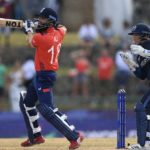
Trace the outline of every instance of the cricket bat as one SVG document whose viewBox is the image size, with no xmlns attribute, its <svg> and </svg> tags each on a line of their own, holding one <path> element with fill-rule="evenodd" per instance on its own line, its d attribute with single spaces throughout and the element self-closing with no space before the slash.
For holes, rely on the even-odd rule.
<svg viewBox="0 0 150 150">
<path fill-rule="evenodd" d="M 4 18 L 0 18 L 0 27 L 4 27 L 17 28 L 22 28 L 24 24 L 23 20 L 9 19 Z"/>
</svg>

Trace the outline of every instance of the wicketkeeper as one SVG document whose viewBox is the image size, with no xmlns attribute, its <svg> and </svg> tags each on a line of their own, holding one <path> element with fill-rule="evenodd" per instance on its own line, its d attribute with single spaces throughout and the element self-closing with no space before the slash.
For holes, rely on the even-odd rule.
<svg viewBox="0 0 150 150">
<path fill-rule="evenodd" d="M 56 73 L 58 69 L 58 60 L 61 46 L 64 36 L 66 32 L 66 28 L 58 23 L 58 19 L 57 15 L 55 11 L 49 8 L 44 8 L 40 11 L 39 18 L 37 21 L 37 27 L 35 27 L 35 34 L 33 34 L 33 30 L 32 28 L 33 22 L 26 20 L 24 29 L 27 35 L 27 40 L 29 45 L 36 48 L 35 57 L 35 65 L 36 75 L 32 82 L 29 86 L 27 92 L 21 93 L 20 102 L 20 108 L 24 117 L 27 129 L 28 135 L 28 139 L 21 144 L 22 147 L 31 146 L 37 144 L 44 143 L 45 140 L 41 134 L 41 128 L 38 122 L 39 115 L 38 115 L 37 109 L 41 115 L 58 130 L 67 138 L 70 143 L 69 149 L 75 149 L 79 147 L 83 139 L 81 133 L 76 131 L 74 126 L 69 124 L 67 120 L 67 116 L 61 113 L 55 105 L 53 99 L 53 93 L 52 89 L 55 83 L 57 77 Z"/>
<path fill-rule="evenodd" d="M 150 28 L 146 25 L 141 23 L 134 26 L 129 34 L 130 35 L 132 36 L 133 44 L 130 48 L 131 48 L 131 52 L 133 56 L 134 60 L 130 58 L 128 53 L 121 52 L 120 55 L 124 61 L 129 67 L 136 77 L 142 80 L 150 80 L 150 35 Z M 136 118 L 137 136 L 137 144 L 136 144 L 129 146 L 129 149 L 132 150 L 134 149 L 135 150 L 146 148 L 150 149 L 150 90 L 148 90 L 144 95 L 141 100 L 138 101 L 135 107 Z M 149 50 L 145 50 L 145 49 L 149 49 Z"/>
</svg>

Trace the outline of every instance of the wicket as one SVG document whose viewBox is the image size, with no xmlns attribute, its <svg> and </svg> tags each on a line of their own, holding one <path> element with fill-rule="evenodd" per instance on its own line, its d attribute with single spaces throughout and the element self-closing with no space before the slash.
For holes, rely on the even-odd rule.
<svg viewBox="0 0 150 150">
<path fill-rule="evenodd" d="M 117 149 L 124 148 L 125 148 L 125 144 L 126 128 L 126 93 L 124 89 L 120 89 L 117 94 L 117 118 L 118 116 L 117 121 Z"/>
</svg>

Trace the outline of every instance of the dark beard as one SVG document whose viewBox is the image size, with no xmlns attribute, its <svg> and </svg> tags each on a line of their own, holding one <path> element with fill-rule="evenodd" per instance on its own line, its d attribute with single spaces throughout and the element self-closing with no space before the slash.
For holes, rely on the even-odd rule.
<svg viewBox="0 0 150 150">
<path fill-rule="evenodd" d="M 48 26 L 38 25 L 36 29 L 35 30 L 36 33 L 41 33 L 46 31 L 49 27 Z"/>
</svg>

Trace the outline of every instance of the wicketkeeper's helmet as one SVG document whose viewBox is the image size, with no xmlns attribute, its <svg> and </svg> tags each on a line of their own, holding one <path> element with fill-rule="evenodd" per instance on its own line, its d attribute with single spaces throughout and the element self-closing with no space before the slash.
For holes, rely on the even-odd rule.
<svg viewBox="0 0 150 150">
<path fill-rule="evenodd" d="M 150 29 L 148 25 L 141 23 L 138 24 L 132 27 L 130 32 L 127 34 L 132 35 L 138 35 L 142 37 L 146 37 L 144 36 L 150 37 Z"/>
</svg>

